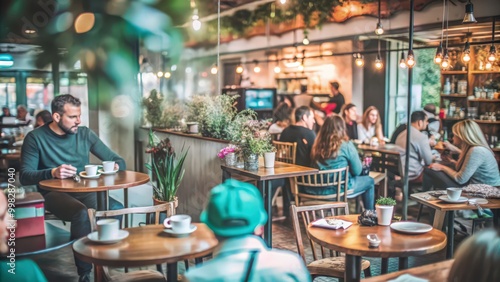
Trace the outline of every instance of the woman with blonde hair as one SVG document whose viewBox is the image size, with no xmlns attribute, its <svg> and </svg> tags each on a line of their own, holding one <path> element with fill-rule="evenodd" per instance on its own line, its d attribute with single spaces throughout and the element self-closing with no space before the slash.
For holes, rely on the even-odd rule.
<svg viewBox="0 0 500 282">
<path fill-rule="evenodd" d="M 365 111 L 363 115 L 361 123 L 357 125 L 358 136 L 359 140 L 363 141 L 365 143 L 370 143 L 371 137 L 377 137 L 380 144 L 384 144 L 384 137 L 382 129 L 381 120 L 378 109 L 373 106 L 369 106 Z"/>
<path fill-rule="evenodd" d="M 321 170 L 326 170 L 342 168 L 349 166 L 349 175 L 348 190 L 353 189 L 353 193 L 359 193 L 363 191 L 362 198 L 365 209 L 374 209 L 374 180 L 369 176 L 360 176 L 362 169 L 362 165 L 356 149 L 352 142 L 348 140 L 346 133 L 345 121 L 339 115 L 333 115 L 326 118 L 324 123 L 320 130 L 311 150 L 311 159 L 314 165 Z M 337 187 L 326 187 L 323 189 L 301 187 L 302 193 L 317 195 L 337 194 Z"/>
<path fill-rule="evenodd" d="M 493 186 L 500 186 L 500 172 L 494 154 L 488 145 L 478 124 L 471 120 L 465 120 L 455 124 L 452 129 L 453 135 L 453 142 L 456 146 L 446 143 L 445 146 L 453 152 L 459 153 L 458 161 L 452 163 L 453 168 L 437 163 L 430 164 L 429 169 L 424 170 L 424 178 L 423 185 L 425 189 L 429 189 L 433 186 L 436 188 L 461 187 L 470 184 L 487 184 Z"/>
<path fill-rule="evenodd" d="M 500 264 L 500 230 L 488 229 L 480 232 L 471 237 L 467 238 L 458 249 L 455 255 L 455 260 L 452 265 L 447 282 L 467 282 L 471 281 L 478 282 L 500 281 L 500 268 L 498 267 Z"/>
</svg>

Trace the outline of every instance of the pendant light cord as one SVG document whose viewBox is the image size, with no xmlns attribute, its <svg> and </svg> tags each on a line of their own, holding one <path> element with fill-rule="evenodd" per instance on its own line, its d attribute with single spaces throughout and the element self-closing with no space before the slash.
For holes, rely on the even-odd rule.
<svg viewBox="0 0 500 282">
<path fill-rule="evenodd" d="M 379 0 L 378 3 L 378 22 L 380 25 L 381 19 L 381 0 Z"/>
<path fill-rule="evenodd" d="M 449 5 L 448 5 L 446 0 L 445 0 L 446 14 L 446 34 L 447 32 L 446 41 L 446 49 L 448 49 L 448 43 L 449 29 L 448 31 L 449 27 L 449 22 L 448 24 L 449 16 Z"/>
<path fill-rule="evenodd" d="M 442 19 L 442 25 L 441 40 L 440 45 L 442 45 L 444 36 L 444 30 L 445 14 L 446 0 L 443 0 L 443 4 Z"/>
<path fill-rule="evenodd" d="M 220 89 L 221 80 L 220 82 L 221 74 L 220 55 L 220 47 L 221 27 L 221 17 L 220 15 L 221 11 L 221 7 L 220 0 L 218 0 L 218 21 L 217 23 L 218 27 L 217 35 L 218 33 L 217 42 L 217 69 L 218 67 L 217 76 L 217 90 L 216 95 L 217 95 L 221 94 Z"/>
</svg>

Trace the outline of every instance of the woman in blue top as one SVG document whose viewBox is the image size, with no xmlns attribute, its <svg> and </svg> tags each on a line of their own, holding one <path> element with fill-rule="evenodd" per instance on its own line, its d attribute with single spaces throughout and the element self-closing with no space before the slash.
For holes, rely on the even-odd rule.
<svg viewBox="0 0 500 282">
<path fill-rule="evenodd" d="M 326 118 L 326 119 L 320 130 L 312 148 L 311 155 L 312 162 L 321 170 L 337 169 L 349 166 L 349 175 L 348 190 L 353 189 L 353 193 L 363 192 L 362 198 L 365 209 L 374 209 L 374 180 L 369 176 L 360 176 L 362 169 L 362 165 L 356 149 L 352 142 L 348 140 L 344 119 L 338 115 L 334 115 Z M 324 189 L 310 188 L 304 187 L 303 190 L 304 193 L 325 195 L 337 193 L 336 187 L 327 187 Z"/>
</svg>

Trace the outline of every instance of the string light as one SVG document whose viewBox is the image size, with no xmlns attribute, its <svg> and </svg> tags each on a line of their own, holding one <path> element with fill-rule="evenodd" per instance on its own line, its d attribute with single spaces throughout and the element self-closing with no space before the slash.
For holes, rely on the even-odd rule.
<svg viewBox="0 0 500 282">
<path fill-rule="evenodd" d="M 254 69 L 253 69 L 255 73 L 260 73 L 261 69 L 259 65 L 258 66 L 258 61 L 256 60 L 254 60 L 254 65 L 255 63 Z"/>
<path fill-rule="evenodd" d="M 382 61 L 381 60 L 380 55 L 378 54 L 375 61 L 375 68 L 379 70 L 382 69 L 383 65 Z"/>
<path fill-rule="evenodd" d="M 281 5 L 282 4 L 286 4 L 287 0 L 280 0 Z"/>
<path fill-rule="evenodd" d="M 360 67 L 364 66 L 364 61 L 363 56 L 359 53 L 358 53 L 354 55 L 355 59 L 355 62 L 356 66 Z"/>
<path fill-rule="evenodd" d="M 214 64 L 211 68 L 210 72 L 212 73 L 210 74 L 214 74 L 214 75 L 218 73 L 218 68 L 217 64 Z"/>
<path fill-rule="evenodd" d="M 377 26 L 375 30 L 375 34 L 378 35 L 382 35 L 384 33 L 384 29 L 382 28 L 381 21 L 381 0 L 379 0 L 378 3 L 378 21 Z"/>
<path fill-rule="evenodd" d="M 171 73 L 167 71 L 167 72 L 164 73 L 164 78 L 168 78 L 167 79 L 171 77 Z"/>
<path fill-rule="evenodd" d="M 197 31 L 201 29 L 201 21 L 199 19 L 198 13 L 198 9 L 194 9 L 194 11 L 192 17 L 192 26 L 195 31 Z"/>
<path fill-rule="evenodd" d="M 158 71 L 157 73 L 157 77 L 161 77 L 165 74 L 161 71 Z"/>
<path fill-rule="evenodd" d="M 243 73 L 243 69 L 244 70 L 242 65 L 240 63 L 236 68 L 236 73 L 240 74 Z"/>
<path fill-rule="evenodd" d="M 274 68 L 274 72 L 276 73 L 280 73 L 281 72 L 281 68 L 279 66 L 275 66 Z"/>
</svg>

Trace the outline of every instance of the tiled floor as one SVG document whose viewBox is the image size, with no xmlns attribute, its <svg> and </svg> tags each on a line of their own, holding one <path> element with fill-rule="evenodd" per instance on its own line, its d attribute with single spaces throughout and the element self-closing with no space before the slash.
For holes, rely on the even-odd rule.
<svg viewBox="0 0 500 282">
<path fill-rule="evenodd" d="M 59 282 L 70 281 L 77 281 L 78 278 L 74 264 L 71 246 L 46 254 L 37 256 L 32 258 L 39 264 L 49 281 Z M 292 229 L 290 225 L 285 222 L 277 222 L 273 224 L 273 247 L 281 249 L 286 249 L 295 252 L 297 251 Z M 441 252 L 421 257 L 410 257 L 409 262 L 410 267 L 431 263 L 437 261 L 444 260 L 446 252 L 442 251 Z M 380 275 L 380 259 L 376 258 L 365 258 L 371 261 L 371 270 L 373 275 Z M 389 259 L 389 271 L 395 271 L 398 267 L 398 263 L 397 259 Z M 314 281 L 336 281 L 336 279 L 320 277 Z M 306 251 L 308 255 L 308 262 L 312 259 L 311 251 L 309 247 Z M 179 267 L 179 273 L 184 273 L 184 265 L 180 262 Z M 416 214 L 416 205 L 410 208 L 410 214 Z M 464 237 L 458 234 L 455 237 L 456 242 L 461 241 Z M 470 225 L 470 221 L 465 221 L 465 223 Z M 428 221 L 428 216 L 423 219 Z"/>
</svg>

